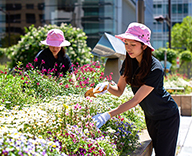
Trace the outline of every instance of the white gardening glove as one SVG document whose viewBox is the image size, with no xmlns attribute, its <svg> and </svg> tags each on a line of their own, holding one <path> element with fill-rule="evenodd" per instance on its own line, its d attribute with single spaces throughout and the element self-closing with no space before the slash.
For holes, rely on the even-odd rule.
<svg viewBox="0 0 192 156">
<path fill-rule="evenodd" d="M 106 113 L 98 114 L 92 117 L 93 119 L 94 122 L 95 120 L 97 128 L 99 128 L 105 124 L 111 117 L 109 113 L 108 112 L 104 112 Z"/>
<path fill-rule="evenodd" d="M 95 88 L 93 89 L 93 93 L 97 91 L 101 91 L 103 92 L 101 92 L 97 94 L 102 94 L 106 93 L 109 88 L 109 82 L 105 82 L 97 84 Z M 105 87 L 108 88 L 106 90 L 102 91 Z"/>
</svg>

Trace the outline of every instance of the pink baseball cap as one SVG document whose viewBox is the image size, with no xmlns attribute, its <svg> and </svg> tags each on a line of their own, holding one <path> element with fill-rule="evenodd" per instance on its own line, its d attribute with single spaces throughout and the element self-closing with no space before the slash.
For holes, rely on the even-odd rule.
<svg viewBox="0 0 192 156">
<path fill-rule="evenodd" d="M 130 23 L 125 33 L 119 35 L 115 35 L 115 37 L 120 39 L 124 42 L 125 39 L 130 39 L 138 41 L 143 43 L 149 47 L 150 47 L 153 52 L 155 50 L 151 45 L 150 41 L 151 31 L 148 27 L 143 24 L 135 22 L 132 23 Z"/>
<path fill-rule="evenodd" d="M 50 46 L 59 47 L 69 46 L 70 44 L 70 42 L 66 40 L 65 39 L 65 38 L 63 33 L 64 32 L 59 29 L 52 29 L 48 31 L 46 40 L 40 42 L 42 43 L 42 44 Z"/>
</svg>

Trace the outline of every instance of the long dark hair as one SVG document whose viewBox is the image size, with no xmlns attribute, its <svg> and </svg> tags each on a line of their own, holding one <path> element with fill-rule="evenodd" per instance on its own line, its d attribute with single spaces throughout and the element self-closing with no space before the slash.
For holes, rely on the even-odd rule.
<svg viewBox="0 0 192 156">
<path fill-rule="evenodd" d="M 64 48 L 62 46 L 61 48 L 60 52 L 61 51 L 63 56 L 65 56 L 66 52 Z"/>
<path fill-rule="evenodd" d="M 130 54 L 126 53 L 125 66 L 124 76 L 126 81 L 128 85 L 139 87 L 144 84 L 144 79 L 148 74 L 150 72 L 152 61 L 152 52 L 151 48 L 147 47 L 143 52 L 142 58 L 140 66 L 139 66 L 137 61 L 136 58 L 132 59 L 129 55 Z M 142 43 L 141 43 L 142 45 L 144 44 Z"/>
</svg>

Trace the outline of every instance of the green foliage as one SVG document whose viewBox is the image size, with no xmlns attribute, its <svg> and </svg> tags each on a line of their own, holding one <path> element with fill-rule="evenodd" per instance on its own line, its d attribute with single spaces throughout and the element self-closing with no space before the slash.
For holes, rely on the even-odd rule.
<svg viewBox="0 0 192 156">
<path fill-rule="evenodd" d="M 153 54 L 158 60 L 163 61 L 164 59 L 164 53 L 166 50 L 167 54 L 167 61 L 168 61 L 173 64 L 176 64 L 177 51 L 176 51 L 173 49 L 159 48 L 160 49 L 156 49 L 153 53 Z"/>
<path fill-rule="evenodd" d="M 81 65 L 85 64 L 90 62 L 90 57 L 91 59 L 92 55 L 90 52 L 90 48 L 88 47 L 87 46 L 86 41 L 87 37 L 83 30 L 78 28 L 75 28 L 70 25 L 64 24 L 59 25 L 61 26 L 51 25 L 46 25 L 42 27 L 35 28 L 33 25 L 28 28 L 29 29 L 25 28 L 26 34 L 23 36 L 21 36 L 21 40 L 18 43 L 18 44 L 11 47 L 7 49 L 6 55 L 11 59 L 11 63 L 10 66 L 12 67 L 16 66 L 16 62 L 20 61 L 25 65 L 33 61 L 37 53 L 41 50 L 47 47 L 46 45 L 43 45 L 39 42 L 46 39 L 47 32 L 51 29 L 56 28 L 61 29 L 64 33 L 65 39 L 69 41 L 72 44 L 68 47 L 64 47 L 67 49 L 67 53 L 71 59 L 72 63 L 78 63 Z"/>
<path fill-rule="evenodd" d="M 11 33 L 9 38 L 9 34 L 7 32 L 6 35 L 1 39 L 1 43 L 3 48 L 10 47 L 11 44 L 11 46 L 15 44 L 17 44 L 18 40 L 20 40 L 20 34 L 17 34 Z M 9 44 L 10 41 L 10 45 Z"/>
<path fill-rule="evenodd" d="M 4 55 L 2 54 L 5 54 L 6 49 L 2 48 L 0 48 L 0 57 Z"/>
<path fill-rule="evenodd" d="M 172 28 L 171 34 L 172 38 L 172 47 L 186 49 L 192 51 L 192 34 L 191 36 L 192 28 L 192 18 L 191 16 L 187 16 L 183 19 L 182 23 L 178 24 L 180 23 L 175 24 Z"/>
<path fill-rule="evenodd" d="M 98 62 L 92 62 L 92 64 L 88 64 L 81 67 L 79 65 L 78 67 L 74 66 L 74 72 L 76 79 L 75 85 L 72 79 L 72 75 L 68 73 L 64 78 L 62 74 L 58 77 L 51 76 L 55 73 L 52 73 L 45 75 L 38 70 L 34 69 L 33 65 L 29 62 L 24 69 L 23 65 L 20 61 L 12 72 L 7 72 L 7 70 L 1 71 L 0 76 L 0 86 L 1 88 L 0 93 L 1 97 L 0 102 L 6 104 L 6 108 L 11 108 L 19 104 L 22 109 L 25 103 L 29 104 L 33 104 L 37 102 L 42 102 L 46 98 L 48 99 L 54 96 L 60 95 L 79 94 L 83 96 L 87 88 L 93 87 L 100 82 L 106 80 L 111 80 L 111 75 L 104 77 L 104 67 Z"/>
<path fill-rule="evenodd" d="M 180 57 L 181 61 L 184 62 L 191 62 L 192 60 L 192 55 L 190 51 L 186 50 L 186 51 L 181 52 Z"/>
</svg>

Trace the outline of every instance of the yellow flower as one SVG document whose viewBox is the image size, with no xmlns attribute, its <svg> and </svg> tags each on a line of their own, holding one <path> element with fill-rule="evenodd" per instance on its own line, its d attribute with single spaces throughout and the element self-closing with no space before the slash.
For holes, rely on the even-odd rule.
<svg viewBox="0 0 192 156">
<path fill-rule="evenodd" d="M 69 106 L 65 104 L 63 104 L 64 108 L 69 109 Z"/>
</svg>

